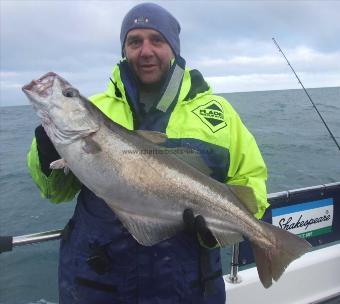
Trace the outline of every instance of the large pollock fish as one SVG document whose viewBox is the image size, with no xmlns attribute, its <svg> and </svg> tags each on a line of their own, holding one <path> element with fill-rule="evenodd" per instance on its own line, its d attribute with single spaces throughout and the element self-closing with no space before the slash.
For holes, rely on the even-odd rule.
<svg viewBox="0 0 340 304">
<path fill-rule="evenodd" d="M 162 148 L 154 143 L 164 142 L 164 136 L 156 132 L 144 131 L 130 131 L 113 122 L 108 118 L 64 79 L 52 72 L 24 86 L 23 89 L 41 120 L 44 129 L 63 159 L 52 164 L 53 168 L 61 168 L 66 165 L 80 181 L 105 201 L 116 214 L 126 228 L 141 245 L 150 246 L 173 236 L 183 228 L 182 213 L 187 208 L 191 208 L 195 214 L 203 215 L 209 228 L 221 246 L 229 245 L 241 241 L 243 236 L 251 241 L 261 283 L 267 288 L 281 276 L 288 264 L 308 251 L 311 247 L 308 242 L 288 232 L 256 219 L 252 214 L 256 212 L 256 204 L 252 190 L 246 187 L 225 185 L 204 174 L 194 166 L 190 165 L 172 153 L 162 153 Z"/>
</svg>

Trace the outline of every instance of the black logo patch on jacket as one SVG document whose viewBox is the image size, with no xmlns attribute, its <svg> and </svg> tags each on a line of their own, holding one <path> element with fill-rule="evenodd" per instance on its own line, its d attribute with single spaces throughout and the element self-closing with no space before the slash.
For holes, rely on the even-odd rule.
<svg viewBox="0 0 340 304">
<path fill-rule="evenodd" d="M 207 104 L 199 106 L 192 111 L 204 124 L 208 126 L 210 130 L 214 133 L 227 126 L 227 125 L 224 119 L 224 115 L 222 106 L 215 100 L 210 100 Z"/>
</svg>

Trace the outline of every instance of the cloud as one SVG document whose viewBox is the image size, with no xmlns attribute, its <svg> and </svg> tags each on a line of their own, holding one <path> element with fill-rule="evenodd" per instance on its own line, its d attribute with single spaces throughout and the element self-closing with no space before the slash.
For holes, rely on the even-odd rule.
<svg viewBox="0 0 340 304">
<path fill-rule="evenodd" d="M 242 74 L 246 72 L 250 73 L 259 72 L 265 73 L 270 71 L 279 73 L 285 70 L 288 70 L 286 61 L 282 55 L 278 52 L 272 52 L 260 55 L 255 55 L 251 53 L 240 55 L 234 53 L 224 57 L 208 56 L 204 55 L 191 63 L 194 65 L 199 66 L 207 72 L 212 71 L 216 76 L 220 76 L 224 73 L 233 74 Z M 328 72 L 335 72 L 340 70 L 340 51 L 325 53 L 303 46 L 300 46 L 296 48 L 283 51 L 294 68 L 294 69 L 306 72 L 318 72 L 323 71 Z"/>
<path fill-rule="evenodd" d="M 296 70 L 317 86 L 330 86 L 337 83 L 334 77 L 340 69 L 340 47 L 337 36 L 340 31 L 340 23 L 337 15 L 340 9 L 340 2 L 331 1 L 155 1 L 174 14 L 181 24 L 181 49 L 188 66 L 199 70 L 222 90 L 228 91 L 235 90 L 286 88 L 296 83 L 288 80 L 292 75 L 287 65 L 270 39 L 275 36 Z M 104 90 L 114 65 L 120 58 L 121 48 L 119 39 L 120 27 L 123 17 L 130 8 L 141 1 L 13 1 L 0 1 L 0 26 L 1 100 L 2 104 L 12 104 L 25 102 L 18 87 L 51 70 L 61 74 L 87 95 Z"/>
<path fill-rule="evenodd" d="M 275 74 L 253 74 L 235 75 L 215 77 L 206 77 L 206 79 L 216 93 L 244 92 L 272 90 L 295 89 L 302 89 L 295 76 L 291 73 L 277 73 Z M 300 74 L 299 77 L 305 87 L 334 87 L 339 86 L 340 72 L 332 73 L 327 74 L 321 73 L 308 74 L 304 73 Z"/>
</svg>

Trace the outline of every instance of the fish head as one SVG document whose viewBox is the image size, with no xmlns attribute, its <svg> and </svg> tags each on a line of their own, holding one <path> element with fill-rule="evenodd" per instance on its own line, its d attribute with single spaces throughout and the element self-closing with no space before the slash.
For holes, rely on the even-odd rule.
<svg viewBox="0 0 340 304">
<path fill-rule="evenodd" d="M 22 88 L 40 119 L 47 134 L 53 143 L 58 144 L 68 144 L 80 138 L 85 137 L 99 130 L 99 124 L 95 117 L 88 110 L 85 104 L 90 102 L 84 97 L 80 95 L 79 91 L 68 82 L 54 72 L 49 72 L 37 80 L 34 80 Z"/>
</svg>

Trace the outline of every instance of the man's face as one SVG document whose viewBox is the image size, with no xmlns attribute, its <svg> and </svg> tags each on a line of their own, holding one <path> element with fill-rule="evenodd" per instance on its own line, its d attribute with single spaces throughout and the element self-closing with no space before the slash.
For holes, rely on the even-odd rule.
<svg viewBox="0 0 340 304">
<path fill-rule="evenodd" d="M 152 85 L 157 84 L 160 82 L 169 70 L 171 59 L 175 57 L 170 46 L 160 33 L 151 29 L 132 29 L 127 35 L 124 47 L 125 54 L 132 69 L 142 84 Z"/>
</svg>

